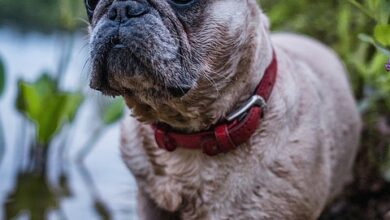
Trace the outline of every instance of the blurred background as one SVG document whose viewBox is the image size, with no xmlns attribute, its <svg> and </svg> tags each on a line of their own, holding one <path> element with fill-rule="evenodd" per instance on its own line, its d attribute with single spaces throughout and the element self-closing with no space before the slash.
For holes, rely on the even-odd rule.
<svg viewBox="0 0 390 220">
<path fill-rule="evenodd" d="M 0 219 L 135 219 L 135 202 L 136 188 L 134 180 L 121 161 L 119 151 L 119 121 L 126 112 L 122 100 L 104 97 L 88 89 L 88 48 L 87 23 L 82 0 L 0 0 Z M 336 50 L 347 67 L 365 124 L 361 152 L 357 161 L 355 182 L 347 188 L 344 196 L 338 200 L 324 212 L 322 219 L 384 219 L 390 207 L 390 74 L 384 68 L 390 57 L 390 0 L 301 0 L 297 1 L 261 0 L 262 8 L 272 21 L 272 30 L 304 33 L 320 40 Z"/>
</svg>

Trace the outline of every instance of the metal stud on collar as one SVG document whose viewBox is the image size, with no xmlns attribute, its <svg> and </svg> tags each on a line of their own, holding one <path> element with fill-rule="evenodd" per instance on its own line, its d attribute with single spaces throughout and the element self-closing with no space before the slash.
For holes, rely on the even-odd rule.
<svg viewBox="0 0 390 220">
<path fill-rule="evenodd" d="M 248 112 L 248 110 L 254 106 L 257 106 L 263 109 L 264 109 L 268 106 L 267 105 L 264 99 L 264 98 L 259 95 L 254 95 L 248 100 L 237 110 L 233 112 L 226 117 L 227 122 L 231 122 L 239 118 L 243 115 Z"/>
</svg>

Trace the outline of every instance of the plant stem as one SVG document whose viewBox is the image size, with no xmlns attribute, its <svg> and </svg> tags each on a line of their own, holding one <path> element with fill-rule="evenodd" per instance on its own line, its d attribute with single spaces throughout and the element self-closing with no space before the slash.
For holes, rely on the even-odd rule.
<svg viewBox="0 0 390 220">
<path fill-rule="evenodd" d="M 6 150 L 5 141 L 4 131 L 3 126 L 1 115 L 0 116 L 0 166 L 1 166 L 3 158 L 4 158 Z"/>
<path fill-rule="evenodd" d="M 359 10 L 365 14 L 369 17 L 375 20 L 377 20 L 376 17 L 371 14 L 369 10 L 368 12 L 368 10 L 364 8 L 364 6 L 357 2 L 355 1 L 357 0 L 348 0 L 348 2 L 349 2 L 354 6 L 359 9 Z"/>
<path fill-rule="evenodd" d="M 26 120 L 23 118 L 20 125 L 20 131 L 21 131 L 16 137 L 15 145 L 17 146 L 15 149 L 15 155 L 14 162 L 15 160 L 14 168 L 15 166 L 18 173 L 20 170 L 25 171 L 27 168 L 28 170 L 29 162 L 30 161 L 26 161 L 25 155 L 26 151 L 30 150 L 25 147 L 31 145 L 26 143 L 31 141 L 30 137 L 27 133 L 27 127 Z M 29 153 L 28 156 L 30 155 Z"/>
<path fill-rule="evenodd" d="M 90 137 L 86 143 L 78 153 L 76 157 L 76 161 L 79 163 L 81 163 L 85 160 L 86 156 L 90 153 L 95 146 L 99 138 L 98 138 L 102 132 L 104 128 L 105 127 L 101 126 L 95 130 Z"/>
<path fill-rule="evenodd" d="M 112 219 L 111 215 L 111 211 L 109 207 L 107 202 L 104 200 L 99 191 L 90 173 L 83 163 L 79 163 L 77 166 L 79 172 L 87 189 L 87 190 L 94 201 L 95 205 L 95 209 L 98 214 L 100 215 L 101 219 L 106 220 Z"/>
</svg>

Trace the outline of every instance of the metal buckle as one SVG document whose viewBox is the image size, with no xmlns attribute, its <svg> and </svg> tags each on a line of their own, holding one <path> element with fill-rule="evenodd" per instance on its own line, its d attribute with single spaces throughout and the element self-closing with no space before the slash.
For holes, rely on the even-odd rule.
<svg viewBox="0 0 390 220">
<path fill-rule="evenodd" d="M 231 113 L 226 117 L 227 122 L 231 122 L 237 119 L 237 118 L 241 118 L 242 116 L 248 112 L 248 110 L 254 106 L 257 106 L 263 109 L 264 109 L 268 106 L 267 105 L 264 99 L 264 98 L 258 95 L 254 95 L 248 100 L 238 109 Z"/>
</svg>

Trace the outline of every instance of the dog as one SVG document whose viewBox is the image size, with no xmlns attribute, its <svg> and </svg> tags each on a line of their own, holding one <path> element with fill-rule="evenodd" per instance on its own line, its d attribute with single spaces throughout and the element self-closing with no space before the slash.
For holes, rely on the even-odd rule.
<svg viewBox="0 0 390 220">
<path fill-rule="evenodd" d="M 235 219 L 285 219 L 302 220 L 317 219 L 326 206 L 340 194 L 345 186 L 352 178 L 352 168 L 358 148 L 361 128 L 361 121 L 348 81 L 345 69 L 335 53 L 320 43 L 307 37 L 286 33 L 270 34 L 268 19 L 254 0 L 85 0 L 90 26 L 91 87 L 109 96 L 123 96 L 132 115 L 123 120 L 121 139 L 121 150 L 123 160 L 136 179 L 138 187 L 138 212 L 140 219 Z"/>
</svg>

